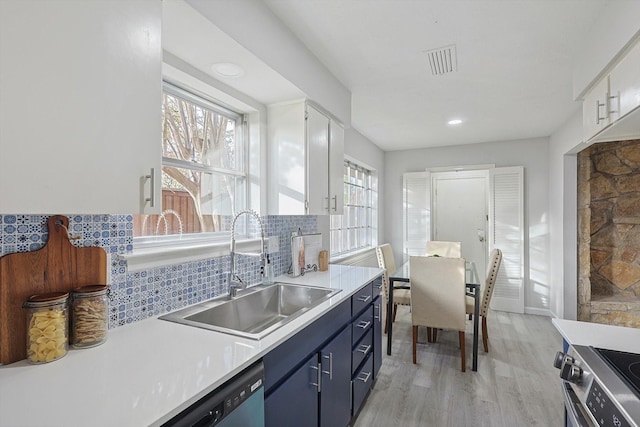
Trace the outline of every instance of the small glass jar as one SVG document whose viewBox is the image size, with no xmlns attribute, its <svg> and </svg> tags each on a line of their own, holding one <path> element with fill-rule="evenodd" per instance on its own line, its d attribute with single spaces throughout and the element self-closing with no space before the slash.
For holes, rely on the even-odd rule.
<svg viewBox="0 0 640 427">
<path fill-rule="evenodd" d="M 27 331 L 26 342 L 27 358 L 30 363 L 37 364 L 54 361 L 66 355 L 68 350 L 68 309 L 67 302 L 70 294 L 63 292 L 53 292 L 30 296 L 23 304 L 23 308 L 27 309 Z"/>
<path fill-rule="evenodd" d="M 107 340 L 108 324 L 108 299 L 107 295 L 108 289 L 108 285 L 90 285 L 79 288 L 73 290 L 72 313 L 72 327 L 71 342 L 74 348 L 80 348 L 93 347 L 102 344 Z"/>
</svg>

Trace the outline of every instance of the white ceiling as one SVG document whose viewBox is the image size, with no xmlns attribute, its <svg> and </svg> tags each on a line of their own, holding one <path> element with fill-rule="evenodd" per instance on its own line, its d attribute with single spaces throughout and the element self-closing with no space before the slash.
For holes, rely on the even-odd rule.
<svg viewBox="0 0 640 427">
<path fill-rule="evenodd" d="M 307 47 L 352 93 L 352 127 L 386 151 L 550 136 L 581 106 L 572 99 L 572 63 L 582 39 L 609 0 L 262 0 Z M 194 31 L 180 31 L 186 25 L 193 29 L 194 23 L 183 19 L 196 12 L 177 9 L 190 7 L 180 3 L 164 18 L 163 47 L 211 75 L 209 56 L 213 43 L 201 47 L 184 37 Z M 254 72 L 250 55 L 242 64 L 249 76 L 227 84 L 253 96 L 261 102 L 271 103 L 296 94 L 296 88 L 271 75 L 276 84 L 263 85 L 266 79 L 248 80 Z M 432 76 L 425 50 L 456 44 L 458 71 L 440 76 Z M 456 127 L 446 124 L 452 118 L 460 118 L 464 122 Z M 232 57 L 227 51 L 210 58 Z M 176 17 L 184 13 L 180 26 Z M 261 67 L 257 59 L 253 66 Z M 224 43 L 216 43 L 218 50 Z"/>
</svg>

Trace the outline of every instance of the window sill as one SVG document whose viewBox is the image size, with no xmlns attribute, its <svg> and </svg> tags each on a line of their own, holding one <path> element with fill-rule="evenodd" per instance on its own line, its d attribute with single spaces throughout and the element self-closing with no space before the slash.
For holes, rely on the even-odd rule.
<svg viewBox="0 0 640 427">
<path fill-rule="evenodd" d="M 375 248 L 369 247 L 360 250 L 351 252 L 334 257 L 330 258 L 330 263 L 334 264 L 355 265 L 360 263 L 368 259 L 372 256 L 376 257 L 375 252 Z"/>
<path fill-rule="evenodd" d="M 172 264 L 176 264 L 210 258 L 224 256 L 230 253 L 230 245 L 229 241 L 213 241 L 207 242 L 188 241 L 170 245 L 148 245 L 123 254 L 118 254 L 118 258 L 126 261 L 128 270 L 130 272 L 138 271 Z M 260 249 L 260 238 L 236 240 L 236 250 L 239 252 L 258 252 Z"/>
</svg>

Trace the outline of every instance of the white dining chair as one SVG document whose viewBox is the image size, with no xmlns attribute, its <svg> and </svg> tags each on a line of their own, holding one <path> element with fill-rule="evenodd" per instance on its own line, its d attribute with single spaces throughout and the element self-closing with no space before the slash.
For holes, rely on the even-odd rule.
<svg viewBox="0 0 640 427">
<path fill-rule="evenodd" d="M 501 262 L 502 258 L 502 252 L 500 249 L 494 248 L 491 253 L 485 280 L 481 288 L 481 298 L 479 306 L 479 316 L 481 316 L 482 324 L 482 336 L 484 351 L 488 353 L 488 339 L 487 316 L 490 307 L 490 303 Z M 466 310 L 468 315 L 472 316 L 474 312 L 474 297 L 466 296 Z"/>
<path fill-rule="evenodd" d="M 376 252 L 379 268 L 386 270 L 383 275 L 384 291 L 387 304 L 387 309 L 384 313 L 388 313 L 388 309 L 389 275 L 394 273 L 396 270 L 396 265 L 391 244 L 383 244 L 376 248 Z M 410 306 L 410 291 L 407 289 L 394 289 L 393 298 L 394 305 L 393 310 L 393 316 L 391 321 L 395 321 L 398 305 Z M 387 333 L 389 323 L 390 319 L 387 318 L 385 324 L 385 328 L 384 332 Z"/>
<path fill-rule="evenodd" d="M 416 353 L 418 326 L 425 326 L 432 329 L 434 333 L 434 342 L 437 329 L 454 330 L 458 331 L 461 359 L 461 371 L 466 372 L 465 335 L 466 321 L 465 298 L 466 291 L 465 270 L 465 259 L 459 258 L 412 256 L 410 262 L 412 332 L 413 350 L 413 363 L 416 364 L 417 357 Z"/>
<path fill-rule="evenodd" d="M 435 256 L 455 258 L 461 258 L 461 242 L 437 241 L 427 241 L 426 246 L 426 256 Z"/>
</svg>

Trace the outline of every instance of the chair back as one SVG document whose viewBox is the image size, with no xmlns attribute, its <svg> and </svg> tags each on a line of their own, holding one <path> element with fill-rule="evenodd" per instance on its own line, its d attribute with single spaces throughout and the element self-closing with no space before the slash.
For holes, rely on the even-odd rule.
<svg viewBox="0 0 640 427">
<path fill-rule="evenodd" d="M 376 247 L 376 252 L 378 263 L 379 268 L 384 269 L 383 280 L 385 296 L 388 297 L 389 281 L 389 274 L 396 271 L 396 267 L 392 247 L 390 244 L 384 244 Z"/>
<path fill-rule="evenodd" d="M 429 257 L 411 256 L 410 261 L 411 303 L 412 324 L 452 330 L 465 331 L 466 315 L 465 297 L 466 293 L 465 268 L 465 262 L 464 258 Z"/>
<path fill-rule="evenodd" d="M 429 256 L 437 255 L 442 257 L 461 258 L 461 242 L 437 241 L 427 241 L 426 248 L 426 255 Z"/>
<path fill-rule="evenodd" d="M 480 315 L 485 317 L 489 308 L 491 299 L 495 286 L 496 281 L 502 258 L 502 252 L 500 249 L 494 248 L 491 253 L 489 263 L 487 267 L 487 273 L 482 294 L 482 298 L 480 302 Z"/>
</svg>

